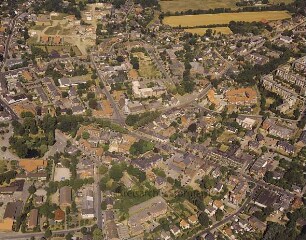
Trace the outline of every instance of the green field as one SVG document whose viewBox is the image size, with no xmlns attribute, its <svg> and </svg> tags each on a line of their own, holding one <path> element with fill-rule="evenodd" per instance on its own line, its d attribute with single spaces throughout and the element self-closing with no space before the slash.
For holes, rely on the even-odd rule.
<svg viewBox="0 0 306 240">
<path fill-rule="evenodd" d="M 51 53 L 53 49 L 54 50 L 61 54 L 66 54 L 64 53 L 68 54 L 70 53 L 70 51 L 71 47 L 76 55 L 77 56 L 82 56 L 82 54 L 77 46 L 37 46 L 38 47 L 45 51 L 46 51 L 46 47 L 47 47 L 48 52 Z"/>
<path fill-rule="evenodd" d="M 287 19 L 291 18 L 291 15 L 286 11 L 265 11 L 263 12 L 247 12 L 231 13 L 209 14 L 192 15 L 174 16 L 165 17 L 163 23 L 169 25 L 173 27 L 189 27 L 204 26 L 218 24 L 227 24 L 231 21 L 242 21 L 249 22 L 266 20 L 269 21 Z"/>
<path fill-rule="evenodd" d="M 170 12 L 182 11 L 186 11 L 190 9 L 195 10 L 205 10 L 219 8 L 230 8 L 235 9 L 237 8 L 236 3 L 239 0 L 160 0 L 160 3 L 162 11 L 165 12 L 169 11 Z M 276 4 L 284 2 L 285 3 L 290 3 L 294 1 L 292 0 L 270 0 L 269 2 L 272 4 Z"/>
<path fill-rule="evenodd" d="M 158 78 L 162 77 L 161 73 L 156 67 L 153 63 L 150 57 L 146 56 L 143 52 L 137 52 L 133 54 L 139 59 L 139 68 L 138 73 L 140 77 L 149 78 Z"/>
</svg>

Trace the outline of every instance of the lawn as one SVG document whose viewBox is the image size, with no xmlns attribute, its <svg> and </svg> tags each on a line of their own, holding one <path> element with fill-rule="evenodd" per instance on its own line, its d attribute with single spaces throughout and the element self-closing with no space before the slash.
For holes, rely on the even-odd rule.
<svg viewBox="0 0 306 240">
<path fill-rule="evenodd" d="M 207 29 L 210 29 L 208 28 L 192 28 L 190 29 L 185 29 L 185 31 L 191 33 L 200 35 L 204 35 Z M 228 34 L 232 34 L 232 30 L 231 32 L 230 28 L 226 27 L 214 27 L 216 28 L 211 28 L 212 30 L 218 32 L 216 33 Z"/>
<path fill-rule="evenodd" d="M 51 20 L 63 20 L 64 18 L 64 17 L 68 16 L 68 14 L 62 13 L 56 13 L 59 15 L 55 16 L 51 16 Z"/>
<path fill-rule="evenodd" d="M 50 53 L 54 50 L 58 52 L 59 54 L 63 54 L 67 53 L 68 54 L 70 53 L 70 49 L 72 48 L 76 55 L 77 56 L 81 56 L 82 54 L 78 48 L 77 46 L 47 46 L 48 52 Z M 38 47 L 45 51 L 45 46 L 36 46 Z"/>
<path fill-rule="evenodd" d="M 140 77 L 149 78 L 159 78 L 162 76 L 160 71 L 154 65 L 150 57 L 146 56 L 143 52 L 135 52 L 134 55 L 135 56 L 139 59 L 139 68 L 138 73 Z"/>
<path fill-rule="evenodd" d="M 45 34 L 50 35 L 56 35 L 58 31 L 61 31 L 62 29 L 61 25 L 58 25 L 50 27 L 45 31 Z"/>
<path fill-rule="evenodd" d="M 266 20 L 271 21 L 291 18 L 291 15 L 286 11 L 265 11 L 263 12 L 249 12 L 231 13 L 209 14 L 191 15 L 175 16 L 165 17 L 163 23 L 169 25 L 173 27 L 179 27 L 177 26 L 186 27 L 192 27 L 208 25 L 219 24 L 227 24 L 231 21 L 242 21 L 249 22 Z"/>
</svg>

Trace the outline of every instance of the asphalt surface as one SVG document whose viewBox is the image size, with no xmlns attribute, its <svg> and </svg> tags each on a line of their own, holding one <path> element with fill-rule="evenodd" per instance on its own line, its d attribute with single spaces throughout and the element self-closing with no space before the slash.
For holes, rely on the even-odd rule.
<svg viewBox="0 0 306 240">
<path fill-rule="evenodd" d="M 18 120 L 19 118 L 17 115 L 7 103 L 0 97 L 0 104 L 5 110 L 7 112 L 11 115 L 13 121 L 14 120 Z"/>
</svg>

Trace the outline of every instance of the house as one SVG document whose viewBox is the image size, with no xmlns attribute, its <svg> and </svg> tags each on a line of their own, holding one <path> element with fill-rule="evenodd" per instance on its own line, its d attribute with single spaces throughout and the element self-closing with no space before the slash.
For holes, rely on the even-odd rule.
<svg viewBox="0 0 306 240">
<path fill-rule="evenodd" d="M 180 229 L 175 225 L 174 225 L 170 227 L 170 232 L 176 237 L 181 233 Z"/>
<path fill-rule="evenodd" d="M 180 228 L 184 230 L 191 228 L 190 227 L 189 223 L 183 219 L 183 220 L 180 221 Z"/>
<path fill-rule="evenodd" d="M 224 185 L 220 182 L 218 182 L 215 186 L 213 190 L 218 193 L 220 193 L 222 190 Z"/>
<path fill-rule="evenodd" d="M 209 217 L 211 217 L 215 215 L 216 210 L 213 206 L 209 205 L 205 208 L 204 212 L 208 214 Z"/>
<path fill-rule="evenodd" d="M 67 186 L 63 186 L 65 187 L 60 188 L 59 193 L 59 200 L 60 206 L 65 208 L 66 207 L 71 206 L 72 200 L 72 191 L 71 187 Z"/>
<path fill-rule="evenodd" d="M 166 182 L 165 178 L 158 176 L 157 176 L 155 180 L 155 186 L 157 189 L 161 189 L 165 187 L 167 182 Z"/>
<path fill-rule="evenodd" d="M 171 238 L 170 232 L 166 231 L 168 232 L 162 231 L 161 234 L 161 239 L 164 240 L 170 240 Z"/>
<path fill-rule="evenodd" d="M 34 204 L 37 206 L 41 206 L 44 202 L 44 196 L 35 196 L 34 199 Z"/>
<path fill-rule="evenodd" d="M 252 130 L 256 123 L 256 120 L 246 117 L 240 116 L 239 115 L 236 119 L 236 122 L 241 126 L 246 129 Z"/>
<path fill-rule="evenodd" d="M 60 223 L 64 222 L 65 218 L 65 212 L 63 210 L 59 209 L 58 209 L 54 211 L 54 219 L 55 223 Z"/>
<path fill-rule="evenodd" d="M 216 239 L 212 233 L 210 232 L 202 234 L 200 239 L 203 240 L 215 240 Z"/>
<path fill-rule="evenodd" d="M 33 229 L 37 227 L 38 223 L 38 209 L 32 209 L 29 214 L 28 222 L 27 225 L 28 229 Z"/>
<path fill-rule="evenodd" d="M 285 141 L 278 141 L 277 143 L 277 147 L 282 150 L 289 154 L 293 154 L 295 150 L 294 146 L 291 144 Z"/>
<path fill-rule="evenodd" d="M 192 215 L 188 217 L 188 222 L 193 225 L 196 225 L 198 223 L 198 219 L 197 215 Z"/>
<path fill-rule="evenodd" d="M 213 208 L 217 210 L 217 209 L 224 210 L 224 205 L 221 200 L 216 200 L 214 201 L 212 207 L 213 205 Z"/>
<path fill-rule="evenodd" d="M 293 136 L 294 132 L 295 131 L 284 126 L 278 125 L 275 124 L 270 127 L 268 131 L 271 135 L 279 137 L 287 140 L 289 139 Z"/>
<path fill-rule="evenodd" d="M 293 40 L 291 37 L 287 36 L 280 36 L 279 40 L 287 44 L 291 43 Z"/>
</svg>

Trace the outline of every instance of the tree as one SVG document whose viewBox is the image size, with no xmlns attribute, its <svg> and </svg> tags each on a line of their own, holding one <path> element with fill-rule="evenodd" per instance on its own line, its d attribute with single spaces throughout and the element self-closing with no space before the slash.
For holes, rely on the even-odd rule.
<svg viewBox="0 0 306 240">
<path fill-rule="evenodd" d="M 35 193 L 36 191 L 36 187 L 33 185 L 31 185 L 28 189 L 29 194 L 31 194 L 31 195 Z"/>
<path fill-rule="evenodd" d="M 82 138 L 86 140 L 90 138 L 90 134 L 88 132 L 84 131 L 82 134 Z"/>
<path fill-rule="evenodd" d="M 152 150 L 154 148 L 154 144 L 151 142 L 141 139 L 137 142 L 135 142 L 131 145 L 130 150 L 129 150 L 132 155 L 138 155 L 143 154 L 147 152 Z"/>
<path fill-rule="evenodd" d="M 69 96 L 68 92 L 64 91 L 63 93 L 62 91 L 62 96 L 63 98 L 67 98 Z"/>
<path fill-rule="evenodd" d="M 217 221 L 221 221 L 223 218 L 224 214 L 222 210 L 218 209 L 217 210 L 215 214 L 216 219 Z"/>
<path fill-rule="evenodd" d="M 98 105 L 98 103 L 96 99 L 90 99 L 88 103 L 88 106 L 92 109 L 97 109 Z"/>
<path fill-rule="evenodd" d="M 118 181 L 122 178 L 123 174 L 123 170 L 126 168 L 121 164 L 114 164 L 111 168 L 109 172 L 109 175 L 113 180 Z"/>
<path fill-rule="evenodd" d="M 52 231 L 48 228 L 47 228 L 44 235 L 47 239 L 51 237 L 52 235 Z"/>
<path fill-rule="evenodd" d="M 85 235 L 89 232 L 88 231 L 86 227 L 82 227 L 81 229 L 81 233 L 84 235 Z"/>
<path fill-rule="evenodd" d="M 206 228 L 207 226 L 208 228 L 210 221 L 209 223 L 209 218 L 207 214 L 205 212 L 201 212 L 199 215 L 199 222 L 202 226 Z"/>
<path fill-rule="evenodd" d="M 103 234 L 101 230 L 102 229 L 96 228 L 93 232 L 93 240 L 102 240 L 103 238 Z"/>
<path fill-rule="evenodd" d="M 67 240 L 71 240 L 73 236 L 70 232 L 65 236 L 65 239 Z"/>
</svg>

